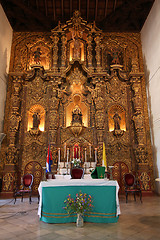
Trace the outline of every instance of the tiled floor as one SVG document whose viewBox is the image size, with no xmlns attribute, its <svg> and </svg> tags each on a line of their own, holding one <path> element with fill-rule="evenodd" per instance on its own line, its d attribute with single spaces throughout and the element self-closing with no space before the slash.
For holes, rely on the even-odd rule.
<svg viewBox="0 0 160 240">
<path fill-rule="evenodd" d="M 103 240 L 105 239 L 110 240 L 124 239 L 127 240 L 160 240 L 160 197 L 156 196 L 148 197 L 143 197 L 143 204 L 140 203 L 138 198 L 136 203 L 130 196 L 129 201 L 126 205 L 124 196 L 120 197 L 121 214 L 117 223 L 107 224 L 84 223 L 84 228 L 76 228 L 75 223 L 63 224 L 49 224 L 39 221 L 37 214 L 38 205 L 37 202 L 37 198 L 33 198 L 31 206 L 26 198 L 22 204 L 19 198 L 14 206 L 13 200 L 0 200 L 0 239 L 3 240 L 7 239 L 14 240 L 30 240 L 39 239 L 48 240 L 52 239 L 61 240 L 96 240 L 94 239 Z"/>
</svg>

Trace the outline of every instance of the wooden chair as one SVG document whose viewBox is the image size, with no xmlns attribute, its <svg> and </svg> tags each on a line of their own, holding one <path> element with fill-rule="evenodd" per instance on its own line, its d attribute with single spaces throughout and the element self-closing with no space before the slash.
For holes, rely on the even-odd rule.
<svg viewBox="0 0 160 240">
<path fill-rule="evenodd" d="M 131 173 L 126 173 L 128 174 L 125 174 L 124 179 L 125 187 L 126 201 L 127 204 L 128 200 L 128 194 L 130 193 L 134 194 L 134 199 L 136 202 L 136 194 L 139 194 L 140 196 L 140 200 L 142 204 L 142 193 L 141 191 L 139 182 L 135 180 L 135 176 Z"/>
<path fill-rule="evenodd" d="M 33 175 L 31 174 L 25 174 L 22 178 L 22 183 L 21 183 L 23 187 L 24 188 L 20 189 L 17 188 L 14 194 L 14 198 L 15 198 L 14 204 L 15 204 L 17 196 L 21 196 L 22 197 L 21 200 L 23 203 L 23 198 L 24 194 L 28 194 L 29 196 L 29 201 L 31 205 L 31 201 L 32 189 L 31 189 L 33 181 Z"/>
</svg>

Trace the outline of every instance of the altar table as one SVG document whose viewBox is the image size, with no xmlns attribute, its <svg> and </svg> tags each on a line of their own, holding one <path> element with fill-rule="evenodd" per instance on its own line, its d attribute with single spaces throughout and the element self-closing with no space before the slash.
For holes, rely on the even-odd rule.
<svg viewBox="0 0 160 240">
<path fill-rule="evenodd" d="M 54 179 L 52 180 L 42 181 L 39 186 L 38 191 L 39 189 L 40 200 L 39 204 L 38 213 L 40 220 L 49 223 L 61 223 L 76 222 L 76 214 L 69 215 L 63 207 L 65 207 L 64 200 L 66 200 L 68 195 L 71 194 L 71 197 L 75 198 L 76 193 L 83 192 L 81 193 L 86 193 L 90 194 L 93 198 L 93 207 L 92 211 L 88 216 L 84 215 L 84 221 L 88 222 L 103 223 L 112 223 L 118 221 L 118 217 L 120 213 L 120 209 L 118 196 L 119 186 L 117 181 L 108 181 L 104 179 L 93 179 L 89 180 L 81 179 Z"/>
</svg>

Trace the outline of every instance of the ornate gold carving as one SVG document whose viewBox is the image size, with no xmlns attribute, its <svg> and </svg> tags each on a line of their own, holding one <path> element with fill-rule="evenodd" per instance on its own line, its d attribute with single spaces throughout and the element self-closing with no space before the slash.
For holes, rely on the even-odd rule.
<svg viewBox="0 0 160 240">
<path fill-rule="evenodd" d="M 58 156 L 56 148 L 63 148 L 64 143 L 69 144 L 70 147 L 77 143 L 86 148 L 90 144 L 98 149 L 98 165 L 101 165 L 102 155 L 102 142 L 106 141 L 107 156 L 107 160 L 110 165 L 120 161 L 126 164 L 130 170 L 136 171 L 138 167 L 138 174 L 145 172 L 151 177 L 148 183 L 153 182 L 153 176 L 149 175 L 149 170 L 140 169 L 140 164 L 148 164 L 152 169 L 152 154 L 149 136 L 149 128 L 147 112 L 147 106 L 145 94 L 145 80 L 143 76 L 143 66 L 141 48 L 140 34 L 136 33 L 102 33 L 94 24 L 88 23 L 81 18 L 79 12 L 75 12 L 73 18 L 64 24 L 60 24 L 49 33 L 14 33 L 10 67 L 11 71 L 8 86 L 4 130 L 7 135 L 6 140 L 2 143 L 3 155 L 3 164 L 19 164 L 20 171 L 23 172 L 28 163 L 34 160 L 38 162 L 40 167 L 45 165 L 48 141 L 50 140 L 52 153 L 54 161 L 53 166 L 56 172 Z M 79 126 L 72 131 L 70 126 L 66 127 L 67 107 L 71 106 L 68 111 L 72 111 L 75 105 L 74 97 L 77 93 L 80 96 L 82 105 L 84 104 L 85 114 L 88 117 L 86 126 Z M 34 129 L 28 131 L 28 115 L 31 110 L 35 106 L 42 106 L 45 118 L 44 132 Z M 84 50 L 84 59 L 83 64 L 78 58 L 73 61 L 69 61 L 70 51 L 70 44 L 75 44 L 75 40 L 83 44 Z M 110 109 L 116 105 L 118 109 L 123 111 L 116 111 L 121 118 L 120 125 L 120 129 L 110 129 L 110 117 L 114 126 L 113 114 L 110 114 Z M 41 51 L 40 61 L 34 62 L 34 53 L 39 46 Z M 20 148 L 21 157 L 19 157 L 18 145 Z M 96 55 L 92 55 L 94 46 Z M 46 58 L 42 62 L 43 52 Z M 123 130 L 122 125 L 123 120 L 125 122 Z M 47 65 L 43 64 L 46 60 Z M 29 169 L 32 173 L 33 168 Z M 6 147 L 9 142 L 9 148 Z M 61 56 L 57 56 L 61 52 Z"/>
<path fill-rule="evenodd" d="M 53 44 L 53 68 L 56 68 L 57 67 L 58 53 L 58 44 L 59 38 L 57 33 L 54 33 L 52 37 L 51 35 L 51 37 Z"/>
<path fill-rule="evenodd" d="M 72 85 L 73 84 L 77 85 L 80 84 L 84 84 L 86 82 L 86 78 L 80 70 L 76 67 L 72 73 L 71 73 L 67 79 L 70 84 Z"/>
<path fill-rule="evenodd" d="M 139 177 L 142 184 L 142 189 L 148 191 L 146 190 L 150 190 L 149 181 L 150 183 L 150 177 L 147 172 L 142 172 L 140 176 Z"/>
<path fill-rule="evenodd" d="M 18 162 L 18 158 L 19 150 L 15 147 L 8 147 L 6 152 L 6 156 L 5 163 L 8 164 L 17 164 Z"/>
<path fill-rule="evenodd" d="M 6 173 L 3 178 L 4 185 L 3 190 L 6 191 L 11 191 L 12 189 L 12 183 L 14 179 L 13 175 L 11 174 L 13 173 Z"/>
</svg>

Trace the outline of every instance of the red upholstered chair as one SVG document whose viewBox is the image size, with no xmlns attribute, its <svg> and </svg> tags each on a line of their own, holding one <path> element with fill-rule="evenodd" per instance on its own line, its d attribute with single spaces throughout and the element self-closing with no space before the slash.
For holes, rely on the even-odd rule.
<svg viewBox="0 0 160 240">
<path fill-rule="evenodd" d="M 136 194 L 139 194 L 141 203 L 142 201 L 142 193 L 141 191 L 139 182 L 135 180 L 135 176 L 131 173 L 126 173 L 128 174 L 125 174 L 124 178 L 125 186 L 126 202 L 127 204 L 128 200 L 128 194 L 130 193 L 134 194 L 134 199 L 136 202 Z"/>
<path fill-rule="evenodd" d="M 84 172 L 83 168 L 73 168 L 71 171 L 71 175 L 72 179 L 81 179 L 83 177 L 84 173 Z"/>
<path fill-rule="evenodd" d="M 23 203 L 23 198 L 24 194 L 29 194 L 29 201 L 31 205 L 31 201 L 32 189 L 31 189 L 33 181 L 33 175 L 31 174 L 25 174 L 22 178 L 22 183 L 21 183 L 23 187 L 22 189 L 16 189 L 16 190 L 14 194 L 15 201 L 14 204 L 15 204 L 17 196 L 21 196 L 22 197 L 21 200 Z"/>
</svg>

